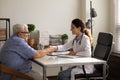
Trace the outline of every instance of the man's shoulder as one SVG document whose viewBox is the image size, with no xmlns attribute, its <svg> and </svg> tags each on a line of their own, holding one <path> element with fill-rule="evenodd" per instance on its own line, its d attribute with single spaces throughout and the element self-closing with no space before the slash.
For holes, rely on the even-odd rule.
<svg viewBox="0 0 120 80">
<path fill-rule="evenodd" d="M 13 47 L 18 46 L 19 47 L 21 45 L 25 44 L 25 41 L 16 36 L 12 36 L 7 40 L 4 45 L 6 47 L 9 46 L 9 48 L 11 47 L 12 49 Z M 19 46 L 18 45 L 19 45 Z"/>
<path fill-rule="evenodd" d="M 11 37 L 10 40 L 10 41 L 15 42 L 20 42 L 18 43 L 22 42 L 25 42 L 23 39 L 15 35 Z"/>
</svg>

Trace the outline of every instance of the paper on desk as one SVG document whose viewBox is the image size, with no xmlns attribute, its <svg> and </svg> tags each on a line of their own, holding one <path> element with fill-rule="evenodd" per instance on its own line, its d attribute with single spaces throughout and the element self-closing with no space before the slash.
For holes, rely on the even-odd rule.
<svg viewBox="0 0 120 80">
<path fill-rule="evenodd" d="M 68 51 L 56 51 L 58 52 L 54 52 L 51 54 L 49 55 L 54 55 L 52 56 L 57 55 L 55 56 L 63 54 L 68 54 L 70 52 Z"/>
<path fill-rule="evenodd" d="M 80 56 L 78 56 L 66 55 L 62 54 L 64 55 L 58 55 L 58 57 L 65 58 L 80 58 Z"/>
</svg>

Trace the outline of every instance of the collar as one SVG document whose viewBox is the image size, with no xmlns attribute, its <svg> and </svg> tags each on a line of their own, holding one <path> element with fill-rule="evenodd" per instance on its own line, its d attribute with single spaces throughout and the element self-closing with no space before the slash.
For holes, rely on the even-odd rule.
<svg viewBox="0 0 120 80">
<path fill-rule="evenodd" d="M 82 39 L 83 33 L 79 34 L 81 35 L 76 36 L 74 40 L 78 41 Z"/>
</svg>

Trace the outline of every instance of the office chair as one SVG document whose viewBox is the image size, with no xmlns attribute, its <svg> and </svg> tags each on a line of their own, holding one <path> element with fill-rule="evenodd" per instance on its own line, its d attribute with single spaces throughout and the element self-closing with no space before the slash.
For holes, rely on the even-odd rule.
<svg viewBox="0 0 120 80">
<path fill-rule="evenodd" d="M 10 74 L 12 76 L 11 79 L 12 80 L 16 80 L 16 77 L 18 77 L 28 80 L 35 80 L 33 78 L 25 74 L 15 70 L 11 68 L 6 66 L 0 62 L 0 77 L 2 72 L 5 73 Z"/>
<path fill-rule="evenodd" d="M 93 54 L 92 57 L 103 60 L 107 61 L 109 57 L 110 53 L 112 47 L 113 35 L 109 33 L 99 32 L 98 38 L 97 39 L 97 43 Z M 96 70 L 92 73 L 88 74 L 90 73 L 86 73 L 84 66 L 83 64 L 82 66 L 84 74 L 77 74 L 75 75 L 75 79 L 86 78 L 88 79 L 86 80 L 95 79 L 103 79 L 103 65 L 99 64 L 98 64 L 94 65 L 94 66 Z"/>
</svg>

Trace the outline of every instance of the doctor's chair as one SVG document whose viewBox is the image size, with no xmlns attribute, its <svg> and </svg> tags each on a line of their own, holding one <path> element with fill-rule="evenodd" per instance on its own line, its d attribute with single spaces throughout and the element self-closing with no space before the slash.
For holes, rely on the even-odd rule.
<svg viewBox="0 0 120 80">
<path fill-rule="evenodd" d="M 92 57 L 103 60 L 107 61 L 110 55 L 112 46 L 113 39 L 113 35 L 110 33 L 99 32 L 98 38 L 97 39 L 97 43 L 93 54 Z M 94 64 L 95 70 L 93 73 L 86 73 L 84 66 L 83 64 L 82 66 L 84 74 L 77 74 L 75 75 L 75 79 L 77 79 L 77 80 L 82 78 L 86 78 L 88 80 L 95 79 L 99 79 L 103 80 L 103 65 L 101 64 L 96 64 L 95 66 Z"/>
</svg>

